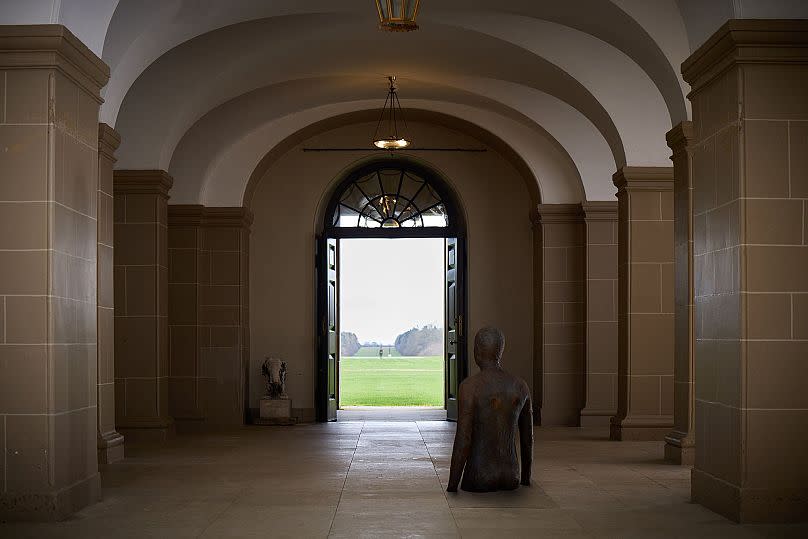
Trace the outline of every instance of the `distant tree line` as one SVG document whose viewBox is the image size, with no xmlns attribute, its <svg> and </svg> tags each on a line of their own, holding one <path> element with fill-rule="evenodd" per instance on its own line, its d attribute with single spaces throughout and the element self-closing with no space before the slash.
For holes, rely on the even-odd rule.
<svg viewBox="0 0 808 539">
<path fill-rule="evenodd" d="M 442 355 L 444 351 L 443 344 L 444 334 L 443 329 L 432 325 L 427 325 L 419 328 L 415 327 L 401 334 L 396 338 L 394 346 L 401 356 L 431 356 Z M 376 342 L 367 342 L 361 343 L 355 333 L 344 331 L 340 333 L 341 357 L 351 357 L 356 355 L 362 347 L 379 348 L 389 348 L 389 345 L 383 345 Z"/>
<path fill-rule="evenodd" d="M 341 356 L 346 357 L 354 356 L 361 348 L 362 346 L 359 342 L 356 334 L 349 332 L 341 332 L 340 335 Z"/>
<path fill-rule="evenodd" d="M 420 328 L 413 328 L 403 333 L 396 338 L 395 342 L 395 346 L 398 352 L 403 356 L 434 356 L 443 354 L 444 350 L 443 345 L 444 334 L 443 329 L 432 325 L 427 325 Z"/>
</svg>

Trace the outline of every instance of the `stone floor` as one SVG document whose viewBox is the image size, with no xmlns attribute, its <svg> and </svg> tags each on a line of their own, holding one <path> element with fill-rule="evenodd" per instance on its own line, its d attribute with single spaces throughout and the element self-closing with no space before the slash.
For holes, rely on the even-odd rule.
<svg viewBox="0 0 808 539">
<path fill-rule="evenodd" d="M 0 524 L 0 537 L 128 538 L 141 537 L 497 537 L 600 537 L 639 538 L 808 537 L 808 526 L 739 526 L 700 506 L 689 503 L 689 469 L 663 463 L 661 443 L 608 442 L 605 430 L 537 428 L 533 486 L 512 492 L 477 494 L 444 492 L 455 425 L 442 421 L 342 421 L 337 423 L 300 425 L 292 427 L 251 427 L 223 434 L 179 436 L 164 446 L 128 447 L 126 460 L 111 466 L 103 473 L 103 500 L 66 521 L 52 524 Z"/>
</svg>

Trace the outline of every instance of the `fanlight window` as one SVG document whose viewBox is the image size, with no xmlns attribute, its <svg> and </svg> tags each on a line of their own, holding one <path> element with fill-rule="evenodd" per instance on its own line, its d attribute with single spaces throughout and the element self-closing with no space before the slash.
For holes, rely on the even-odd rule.
<svg viewBox="0 0 808 539">
<path fill-rule="evenodd" d="M 382 228 L 447 227 L 449 223 L 446 206 L 440 196 L 426 180 L 409 170 L 398 168 L 382 168 L 362 176 L 350 184 L 341 195 L 333 216 L 332 225 L 338 227 Z"/>
</svg>

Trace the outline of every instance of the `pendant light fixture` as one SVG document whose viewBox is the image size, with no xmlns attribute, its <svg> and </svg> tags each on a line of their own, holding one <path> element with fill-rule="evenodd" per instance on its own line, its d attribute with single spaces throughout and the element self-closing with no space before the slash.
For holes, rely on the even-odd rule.
<svg viewBox="0 0 808 539">
<path fill-rule="evenodd" d="M 389 88 L 373 138 L 373 143 L 377 148 L 392 151 L 405 148 L 410 145 L 410 141 L 405 138 L 406 124 L 397 93 L 396 76 L 388 76 Z M 402 124 L 403 130 L 399 132 L 399 123 Z"/>
<path fill-rule="evenodd" d="M 415 21 L 417 16 L 420 0 L 376 0 L 377 9 L 380 21 L 380 29 L 387 31 L 403 32 L 417 30 L 418 26 Z"/>
</svg>

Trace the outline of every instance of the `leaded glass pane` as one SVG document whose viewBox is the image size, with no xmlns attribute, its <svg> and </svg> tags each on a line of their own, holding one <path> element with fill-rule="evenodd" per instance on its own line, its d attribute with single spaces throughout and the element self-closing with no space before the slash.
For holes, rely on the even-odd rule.
<svg viewBox="0 0 808 539">
<path fill-rule="evenodd" d="M 379 179 L 383 187 L 384 193 L 395 195 L 398 191 L 399 185 L 402 175 L 400 170 L 387 169 L 379 171 Z"/>
<path fill-rule="evenodd" d="M 405 171 L 402 183 L 401 195 L 409 199 L 413 198 L 425 182 L 421 179 Z"/>
<path fill-rule="evenodd" d="M 332 220 L 332 225 L 338 227 L 394 228 L 403 227 L 445 227 L 449 225 L 446 207 L 436 190 L 425 180 L 403 169 L 386 167 L 362 176 L 348 186 L 340 196 L 338 205 Z"/>
</svg>

